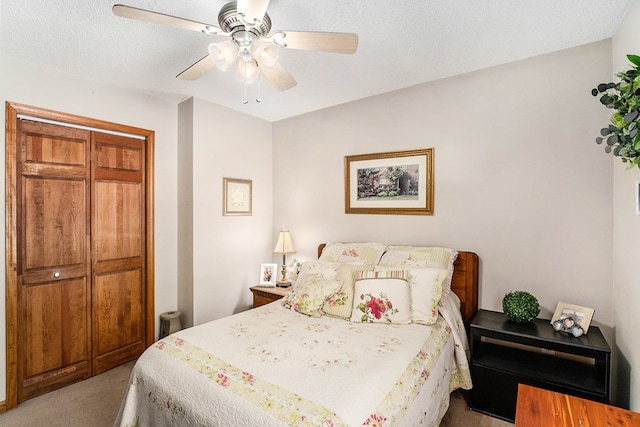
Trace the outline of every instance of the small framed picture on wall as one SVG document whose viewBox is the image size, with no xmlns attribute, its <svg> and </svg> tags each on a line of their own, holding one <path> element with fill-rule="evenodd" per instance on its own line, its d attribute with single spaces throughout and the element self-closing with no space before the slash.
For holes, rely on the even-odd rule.
<svg viewBox="0 0 640 427">
<path fill-rule="evenodd" d="M 252 181 L 244 179 L 223 178 L 223 215 L 227 216 L 252 215 Z"/>
</svg>

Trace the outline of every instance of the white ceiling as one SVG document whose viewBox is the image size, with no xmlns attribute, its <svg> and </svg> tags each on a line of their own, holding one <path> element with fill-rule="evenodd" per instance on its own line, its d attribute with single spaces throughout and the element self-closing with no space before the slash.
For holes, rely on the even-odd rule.
<svg viewBox="0 0 640 427">
<path fill-rule="evenodd" d="M 207 45 L 216 40 L 205 34 L 116 17 L 110 9 L 117 2 L 136 7 L 216 25 L 218 12 L 227 0 L 0 0 L 0 50 L 11 57 L 110 85 L 132 89 L 175 102 L 192 96 L 271 121 L 442 78 L 597 41 L 613 36 L 632 0 L 319 0 L 313 1 L 271 0 L 268 11 L 273 23 L 272 30 L 356 32 L 359 36 L 359 48 L 354 56 L 281 49 L 279 62 L 299 82 L 296 87 L 283 93 L 262 83 L 262 103 L 255 103 L 256 86 L 249 86 L 249 104 L 242 105 L 242 86 L 232 73 L 214 69 L 196 81 L 179 81 L 175 76 L 207 53 Z"/>
</svg>

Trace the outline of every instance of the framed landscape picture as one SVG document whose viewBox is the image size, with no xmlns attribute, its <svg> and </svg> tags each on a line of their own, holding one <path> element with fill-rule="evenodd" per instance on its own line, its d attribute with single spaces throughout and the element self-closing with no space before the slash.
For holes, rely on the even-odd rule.
<svg viewBox="0 0 640 427">
<path fill-rule="evenodd" d="M 346 156 L 344 165 L 345 171 L 345 214 L 391 214 L 414 215 L 433 215 L 433 190 L 434 186 L 433 161 L 433 148 L 424 149 Z"/>
</svg>

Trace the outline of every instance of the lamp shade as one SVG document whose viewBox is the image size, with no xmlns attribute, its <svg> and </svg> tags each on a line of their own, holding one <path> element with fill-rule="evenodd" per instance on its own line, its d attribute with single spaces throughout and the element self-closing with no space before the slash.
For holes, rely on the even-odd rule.
<svg viewBox="0 0 640 427">
<path fill-rule="evenodd" d="M 248 61 L 238 61 L 237 76 L 238 80 L 245 83 L 250 84 L 255 83 L 258 79 L 260 74 L 260 70 L 258 65 L 256 61 L 252 58 Z"/>
<path fill-rule="evenodd" d="M 227 70 L 237 57 L 238 50 L 235 44 L 231 41 L 227 41 L 219 43 L 211 43 L 208 47 L 208 51 L 210 56 L 216 67 L 223 71 Z"/>
<path fill-rule="evenodd" d="M 282 229 L 279 234 L 278 240 L 273 252 L 279 254 L 288 254 L 295 253 L 295 250 L 293 246 L 290 232 L 286 229 Z"/>
</svg>

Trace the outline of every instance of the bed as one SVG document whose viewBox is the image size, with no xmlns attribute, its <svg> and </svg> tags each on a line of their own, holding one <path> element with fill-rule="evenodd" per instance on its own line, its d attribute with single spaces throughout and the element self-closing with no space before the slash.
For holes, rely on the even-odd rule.
<svg viewBox="0 0 640 427">
<path fill-rule="evenodd" d="M 433 267 L 433 259 L 423 259 L 422 247 L 397 246 L 394 254 L 389 245 L 376 244 L 375 251 L 363 244 L 334 243 L 319 246 L 319 260 L 304 263 L 290 294 L 282 300 L 177 332 L 155 343 L 136 362 L 115 426 L 259 426 L 263 427 L 302 426 L 438 426 L 448 407 L 450 394 L 456 388 L 471 389 L 468 361 L 467 327 L 477 311 L 478 279 L 478 257 L 474 253 L 449 250 L 451 257 L 443 261 L 439 273 L 433 272 L 435 286 L 419 290 L 415 282 Z M 434 290 L 438 296 L 428 299 L 434 306 L 421 311 L 414 301 Z M 371 304 L 370 295 L 388 296 L 388 304 Z M 347 304 L 332 304 L 345 298 L 344 289 L 352 289 L 351 301 Z M 401 299 L 410 292 L 408 306 Z M 375 293 L 382 284 L 386 293 Z M 312 304 L 318 298 L 323 299 L 321 304 Z"/>
</svg>

